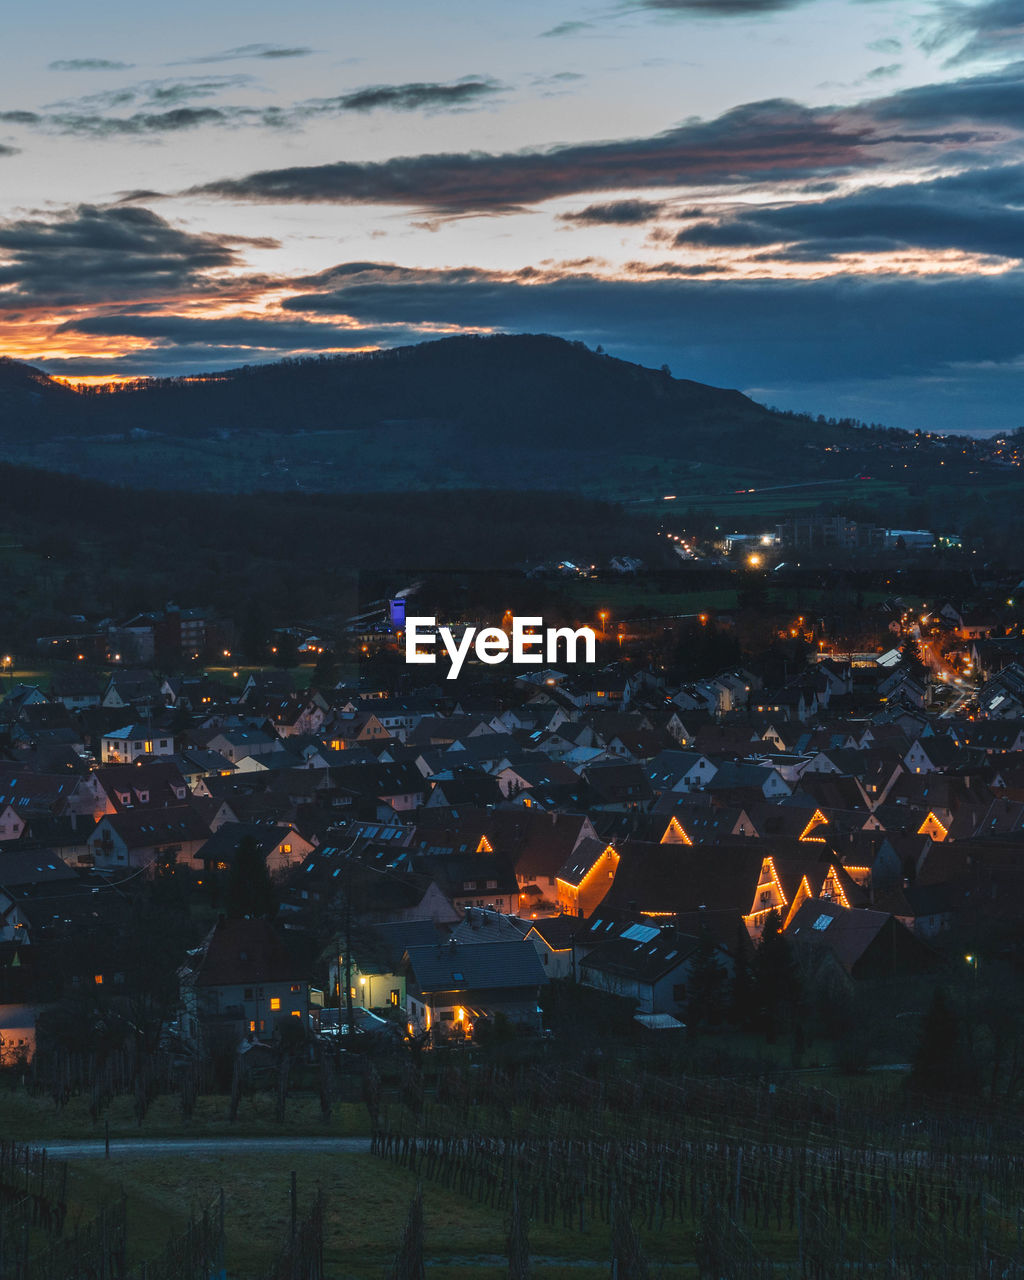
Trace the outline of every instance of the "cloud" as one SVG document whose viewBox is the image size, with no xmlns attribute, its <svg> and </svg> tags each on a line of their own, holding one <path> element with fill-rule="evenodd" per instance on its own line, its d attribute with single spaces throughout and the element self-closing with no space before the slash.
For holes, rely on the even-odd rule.
<svg viewBox="0 0 1024 1280">
<path fill-rule="evenodd" d="M 845 395 L 860 386 L 857 416 L 900 424 L 961 426 L 967 387 L 977 395 L 973 423 L 993 422 L 993 429 L 1019 422 L 1019 383 L 1008 377 L 997 397 L 971 365 L 982 360 L 1005 369 L 1024 355 L 1024 334 L 1018 320 L 1024 301 L 1024 271 L 989 276 L 942 275 L 923 279 L 898 275 L 834 276 L 811 279 L 662 278 L 604 279 L 591 275 L 500 274 L 479 269 L 423 270 L 388 264 L 346 264 L 307 281 L 307 290 L 285 301 L 286 310 L 348 317 L 348 323 L 458 326 L 462 329 L 557 333 L 653 366 L 667 362 L 676 374 L 725 387 L 771 387 L 776 402 L 830 412 L 827 395 L 816 403 L 805 390 L 843 384 Z M 899 379 L 901 390 L 894 400 L 904 417 L 876 410 Z M 953 412 L 949 402 L 950 387 L 960 387 Z"/>
<path fill-rule="evenodd" d="M 371 162 L 342 161 L 311 166 L 263 170 L 238 178 L 222 178 L 186 192 L 243 201 L 397 205 L 439 215 L 506 212 L 562 196 L 615 191 L 792 182 L 814 178 L 834 178 L 898 163 L 903 167 L 927 164 L 964 167 L 987 155 L 989 163 L 1019 154 L 1024 113 L 1024 63 L 994 72 L 945 83 L 923 85 L 849 106 L 809 107 L 782 98 L 742 104 L 711 120 L 690 120 L 650 137 L 590 142 L 501 153 L 472 152 L 412 155 Z"/>
<path fill-rule="evenodd" d="M 564 21 L 541 33 L 542 38 L 554 38 L 578 34 L 584 31 L 593 29 L 594 24 L 587 21 Z"/>
<path fill-rule="evenodd" d="M 83 204 L 50 218 L 34 217 L 0 222 L 0 308 L 7 312 L 38 306 L 59 307 L 133 298 L 151 301 L 196 291 L 214 297 L 221 287 L 215 273 L 244 266 L 243 249 L 276 247 L 275 240 L 186 232 L 146 209 L 135 207 L 104 208 Z"/>
<path fill-rule="evenodd" d="M 61 324 L 55 331 L 60 334 L 77 333 L 96 336 L 141 338 L 161 347 L 205 348 L 214 353 L 221 348 L 289 352 L 353 349 L 413 342 L 422 336 L 420 330 L 403 325 L 395 327 L 345 327 L 328 323 L 315 323 L 298 319 L 270 319 L 261 316 L 199 317 L 183 315 L 121 313 L 78 318 Z"/>
<path fill-rule="evenodd" d="M 591 205 L 579 211 L 558 215 L 561 221 L 584 225 L 628 225 L 643 224 L 656 218 L 664 207 L 661 203 L 652 202 L 635 199 L 629 199 L 600 204 Z"/>
<path fill-rule="evenodd" d="M 0 157 L 8 157 L 19 153 L 18 148 L 12 147 L 4 144 L 0 144 Z"/>
<path fill-rule="evenodd" d="M 632 7 L 656 12 L 692 15 L 711 18 L 751 17 L 788 10 L 808 2 L 810 0 L 632 0 Z"/>
<path fill-rule="evenodd" d="M 945 0 L 939 6 L 930 31 L 923 42 L 925 49 L 931 51 L 953 44 L 961 45 L 946 61 L 947 67 L 977 60 L 995 58 L 1002 62 L 1024 50 L 1024 3 L 1020 0 L 987 0 L 983 3 L 970 5 L 950 0 Z"/>
<path fill-rule="evenodd" d="M 223 125 L 238 117 L 233 112 L 211 107 L 179 107 L 160 112 L 139 112 L 127 117 L 66 113 L 47 116 L 44 123 L 56 132 L 74 135 L 98 137 L 120 137 L 179 132 L 213 124 Z"/>
<path fill-rule="evenodd" d="M 0 122 L 30 126 L 65 135 L 115 138 L 180 132 L 205 126 L 231 127 L 252 126 L 278 128 L 298 126 L 311 119 L 346 112 L 460 110 L 499 92 L 503 86 L 488 77 L 467 77 L 450 83 L 428 82 L 370 86 L 331 98 L 311 99 L 285 107 L 255 107 L 228 105 L 195 107 L 186 104 L 220 95 L 226 90 L 250 85 L 252 77 L 245 75 L 153 80 L 55 103 L 45 112 L 18 110 L 0 111 Z M 127 115 L 116 112 L 132 106 L 144 108 Z"/>
<path fill-rule="evenodd" d="M 377 203 L 412 206 L 439 213 L 500 212 L 560 196 L 585 192 L 800 177 L 867 165 L 877 138 L 869 122 L 839 119 L 831 112 L 807 108 L 784 99 L 742 105 L 710 121 L 689 122 L 649 138 L 576 144 L 548 149 L 495 154 L 476 152 L 401 157 L 380 162 L 346 162 L 257 172 L 239 179 L 223 179 L 194 188 L 188 193 L 259 202 Z"/>
<path fill-rule="evenodd" d="M 276 60 L 310 56 L 316 51 L 311 48 L 303 46 L 286 46 L 257 43 L 237 47 L 216 53 L 184 59 L 166 64 L 171 66 L 182 65 L 201 65 L 226 61 L 256 59 Z"/>
<path fill-rule="evenodd" d="M 132 68 L 135 64 L 101 58 L 75 58 L 54 61 L 48 64 L 49 70 L 66 71 L 93 70 L 120 70 Z"/>
<path fill-rule="evenodd" d="M 1024 256 L 1024 165 L 972 171 L 931 181 L 870 188 L 824 200 L 758 206 L 747 204 L 681 230 L 674 239 L 677 247 L 745 248 L 784 244 L 779 257 L 827 259 L 841 252 L 875 252 L 919 248 L 1001 256 L 1016 259 Z"/>
<path fill-rule="evenodd" d="M 886 78 L 898 73 L 902 68 L 902 63 L 894 63 L 879 66 L 872 69 L 865 74 L 864 81 L 872 81 Z"/>
<path fill-rule="evenodd" d="M 410 111 L 425 109 L 455 109 L 499 92 L 503 86 L 490 78 L 468 77 L 452 83 L 418 82 L 395 85 L 375 85 L 332 98 L 311 100 L 297 105 L 293 110 L 294 115 L 312 115 L 345 111 L 367 112 L 379 109 Z"/>
</svg>

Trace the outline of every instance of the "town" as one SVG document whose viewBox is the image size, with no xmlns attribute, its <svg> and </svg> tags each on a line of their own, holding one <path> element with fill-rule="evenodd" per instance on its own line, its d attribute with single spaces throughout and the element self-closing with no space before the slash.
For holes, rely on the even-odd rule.
<svg viewBox="0 0 1024 1280">
<path fill-rule="evenodd" d="M 240 659 L 237 622 L 210 610 L 173 607 L 36 638 L 35 652 L 2 656 L 0 832 L 0 1057 L 12 1133 L 145 1134 L 173 1113 L 182 1132 L 244 1131 L 265 1106 L 277 1132 L 336 1133 L 340 1116 L 408 1177 L 440 1177 L 456 1157 L 490 1178 L 480 1144 L 497 1140 L 504 1088 L 534 1099 L 501 1140 L 525 1143 L 516 1181 L 534 1223 L 563 1147 L 546 1149 L 543 1176 L 526 1157 L 539 1136 L 612 1135 L 619 1107 L 645 1132 L 667 1091 L 688 1090 L 684 1111 L 649 1134 L 664 1157 L 693 1147 L 698 1113 L 724 1133 L 738 1094 L 716 1092 L 728 1076 L 758 1114 L 768 1088 L 784 1127 L 835 1105 L 833 1090 L 862 1100 L 869 1143 L 913 1114 L 970 1126 L 1018 1101 L 1024 1048 L 1019 848 L 1024 837 L 1024 625 L 1009 578 L 976 586 L 971 595 L 921 597 L 912 560 L 897 595 L 889 563 L 872 586 L 818 592 L 775 571 L 784 553 L 758 537 L 767 565 L 752 566 L 744 535 L 737 535 L 732 597 L 673 615 L 655 607 L 695 582 L 689 569 L 645 582 L 635 559 L 601 570 L 558 561 L 526 572 L 516 590 L 563 597 L 564 635 L 590 634 L 592 662 L 496 667 L 468 641 L 500 623 L 528 650 L 541 617 L 472 602 L 497 590 L 492 576 L 425 575 L 363 609 L 333 633 L 286 626 L 267 633 L 263 665 Z M 644 1236 L 653 1259 L 685 1261 L 679 1224 L 693 1221 L 731 1267 L 754 1266 L 728 1225 L 695 1206 L 669 1214 L 677 1230 Z M 406 644 L 426 616 L 462 659 L 457 681 L 406 660 Z M 592 1122 L 563 1101 L 571 1080 L 591 1098 Z M 627 1064 L 636 1091 L 616 1102 L 610 1089 Z M 631 1213 L 661 1215 L 646 1189 Z M 732 1223 L 756 1224 L 757 1207 L 733 1209 Z M 464 1122 L 469 1107 L 478 1133 L 463 1151 Z M 747 1177 L 763 1179 L 753 1150 Z M 587 619 L 579 595 L 600 603 Z"/>
</svg>

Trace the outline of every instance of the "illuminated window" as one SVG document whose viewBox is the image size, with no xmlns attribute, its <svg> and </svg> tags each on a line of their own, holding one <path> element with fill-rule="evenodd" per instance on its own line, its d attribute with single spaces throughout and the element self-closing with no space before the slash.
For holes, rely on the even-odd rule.
<svg viewBox="0 0 1024 1280">
<path fill-rule="evenodd" d="M 292 1011 L 290 1015 L 297 1018 L 301 1017 L 301 1015 L 300 1011 Z"/>
<path fill-rule="evenodd" d="M 94 983 L 97 985 L 102 985 L 104 980 L 102 974 L 95 974 L 94 977 Z"/>
<path fill-rule="evenodd" d="M 400 1002 L 400 989 L 392 989 L 390 992 L 390 1002 L 392 1006 L 398 1006 Z"/>
<path fill-rule="evenodd" d="M 291 854 L 292 850 L 292 846 L 289 842 L 281 846 L 283 854 Z"/>
<path fill-rule="evenodd" d="M 271 1011 L 279 1011 L 281 1006 L 280 998 L 274 997 L 270 999 L 270 1007 Z"/>
<path fill-rule="evenodd" d="M 256 1026 L 255 1021 L 251 1019 L 249 1026 L 250 1033 L 255 1032 Z"/>
</svg>

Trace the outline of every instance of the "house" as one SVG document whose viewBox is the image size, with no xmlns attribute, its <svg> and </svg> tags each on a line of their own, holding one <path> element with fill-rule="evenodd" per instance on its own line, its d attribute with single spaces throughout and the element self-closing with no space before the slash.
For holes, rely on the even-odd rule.
<svg viewBox="0 0 1024 1280">
<path fill-rule="evenodd" d="M 37 1006 L 29 1004 L 0 1004 L 0 1067 L 23 1066 L 28 1065 L 35 1055 Z"/>
<path fill-rule="evenodd" d="M 580 841 L 558 872 L 556 882 L 559 910 L 566 915 L 588 917 L 601 904 L 614 882 L 621 856 L 613 845 L 592 837 L 588 837 Z"/>
<path fill-rule="evenodd" d="M 283 749 L 281 742 L 275 735 L 250 727 L 227 727 L 213 734 L 205 744 L 207 750 L 216 752 L 230 763 L 234 764 L 247 757 L 258 758 Z"/>
<path fill-rule="evenodd" d="M 290 955 L 280 934 L 264 919 L 221 919 L 207 936 L 201 948 L 178 973 L 182 1008 L 181 1028 L 184 1038 L 202 1047 L 212 1049 L 218 1042 L 232 1044 L 245 1037 L 267 1039 L 285 1022 L 293 1017 L 306 1027 L 310 1008 L 310 986 L 302 966 Z"/>
<path fill-rule="evenodd" d="M 436 945 L 444 937 L 434 920 L 425 918 L 391 921 L 358 927 L 353 936 L 351 968 L 346 963 L 344 939 L 338 938 L 328 966 L 331 993 L 342 1017 L 348 1002 L 341 982 L 351 978 L 351 997 L 354 1007 L 359 1009 L 406 1008 L 406 973 L 401 962 L 408 947 Z"/>
<path fill-rule="evenodd" d="M 786 930 L 786 937 L 793 943 L 829 951 L 845 972 L 854 979 L 885 980 L 932 971 L 939 958 L 894 917 L 886 912 L 868 909 L 851 909 L 834 902 L 807 901 L 799 909 Z"/>
<path fill-rule="evenodd" d="M 648 778 L 652 792 L 659 794 L 669 791 L 688 791 L 706 787 L 717 772 L 717 767 L 707 756 L 699 752 L 675 750 L 666 750 L 659 753 L 648 767 Z"/>
<path fill-rule="evenodd" d="M 119 764 L 102 766 L 95 771 L 94 777 L 115 810 L 145 807 L 161 807 L 185 802 L 190 794 L 186 781 L 174 763 L 169 760 L 165 763 L 139 759 L 135 764 Z"/>
<path fill-rule="evenodd" d="M 68 711 L 76 711 L 100 706 L 104 690 L 103 684 L 97 679 L 87 673 L 74 670 L 65 675 L 55 675 L 51 681 L 50 692 L 51 697 L 62 704 Z"/>
<path fill-rule="evenodd" d="M 26 821 L 31 828 L 37 818 L 66 817 L 98 820 L 104 813 L 111 812 L 114 807 L 94 774 L 80 775 L 69 773 L 56 774 L 40 773 L 0 763 L 0 836 L 22 835 Z"/>
<path fill-rule="evenodd" d="M 157 705 L 160 699 L 160 683 L 149 670 L 125 670 L 116 672 L 112 675 L 103 694 L 101 704 L 104 708 L 120 710 L 142 704 L 150 706 Z"/>
<path fill-rule="evenodd" d="M 254 842 L 264 857 L 270 876 L 279 876 L 289 868 L 302 862 L 314 849 L 314 845 L 289 825 L 230 822 L 225 822 L 205 841 L 196 856 L 206 872 L 225 871 L 230 867 L 242 842 L 248 840 Z"/>
<path fill-rule="evenodd" d="M 412 864 L 414 871 L 432 878 L 459 913 L 471 906 L 483 907 L 490 906 L 503 913 L 518 914 L 520 903 L 518 883 L 510 860 L 503 856 L 485 853 L 427 855 L 414 858 Z"/>
<path fill-rule="evenodd" d="M 450 936 L 461 945 L 473 945 L 496 941 L 525 939 L 532 942 L 549 978 L 566 977 L 573 973 L 573 941 L 580 924 L 574 917 L 556 916 L 534 921 L 507 915 L 485 908 L 467 908 L 464 919 L 452 928 Z"/>
<path fill-rule="evenodd" d="M 783 927 L 787 927 L 808 899 L 835 901 L 846 907 L 860 906 L 866 902 L 867 894 L 846 869 L 839 865 L 827 851 L 802 857 L 781 855 L 765 855 L 749 911 L 744 920 L 752 937 L 759 937 L 770 914 L 774 913 Z"/>
<path fill-rule="evenodd" d="M 417 1036 L 429 1033 L 434 1044 L 449 1038 L 467 1039 L 481 1023 L 503 1015 L 511 1024 L 537 1031 L 541 1030 L 540 989 L 548 980 L 533 944 L 523 939 L 463 945 L 453 940 L 436 945 L 409 947 L 403 960 L 407 976 L 407 1015 L 409 1035 Z"/>
<path fill-rule="evenodd" d="M 86 842 L 92 864 L 98 869 L 150 868 L 160 859 L 172 857 L 197 869 L 203 866 L 196 856 L 210 836 L 209 829 L 195 810 L 186 804 L 157 809 L 131 809 L 103 816 Z"/>
<path fill-rule="evenodd" d="M 101 760 L 103 764 L 131 763 L 142 756 L 168 756 L 174 753 L 174 739 L 172 734 L 167 730 L 137 723 L 133 723 L 101 735 Z"/>
<path fill-rule="evenodd" d="M 685 1017 L 688 995 L 688 982 L 692 973 L 694 958 L 701 944 L 698 937 L 678 933 L 673 924 L 660 926 L 653 924 L 632 924 L 620 934 L 600 943 L 579 962 L 581 984 L 635 1001 L 639 1013 Z M 732 973 L 733 962 L 725 948 L 715 946 L 715 956 L 724 974 Z"/>
</svg>

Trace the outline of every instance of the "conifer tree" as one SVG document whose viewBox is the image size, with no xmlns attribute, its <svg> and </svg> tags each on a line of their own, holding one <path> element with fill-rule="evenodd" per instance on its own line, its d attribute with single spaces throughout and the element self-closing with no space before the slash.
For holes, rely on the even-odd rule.
<svg viewBox="0 0 1024 1280">
<path fill-rule="evenodd" d="M 245 836 L 239 842 L 229 869 L 224 896 L 225 913 L 229 918 L 260 917 L 269 918 L 276 914 L 277 906 L 276 894 L 267 866 L 265 857 L 256 840 L 250 836 Z"/>
</svg>

